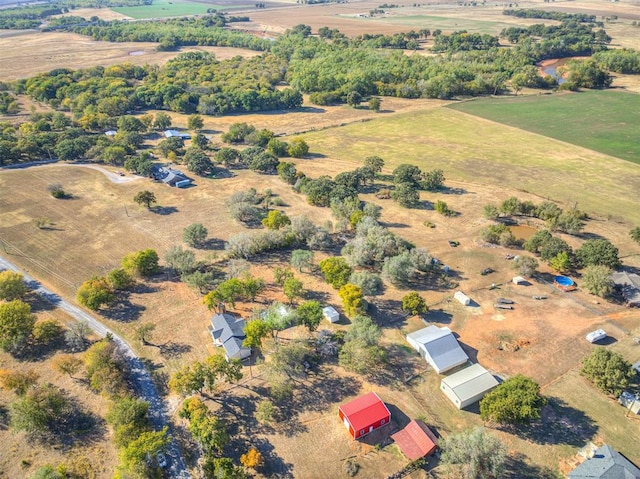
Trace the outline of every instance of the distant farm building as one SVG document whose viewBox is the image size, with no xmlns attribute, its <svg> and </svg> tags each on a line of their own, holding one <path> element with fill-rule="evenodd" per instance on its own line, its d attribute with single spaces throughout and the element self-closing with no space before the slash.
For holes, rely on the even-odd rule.
<svg viewBox="0 0 640 479">
<path fill-rule="evenodd" d="M 441 389 L 444 393 L 453 403 L 458 409 L 462 409 L 480 400 L 489 392 L 498 385 L 498 382 L 492 374 L 479 364 L 475 364 L 469 367 L 442 379 L 441 384 Z"/>
<path fill-rule="evenodd" d="M 389 423 L 391 419 L 391 414 L 388 408 L 375 392 L 371 392 L 340 406 L 339 411 L 339 416 L 353 438 L 358 439 Z"/>
<path fill-rule="evenodd" d="M 182 173 L 181 171 L 173 169 L 169 167 L 159 167 L 153 172 L 153 177 L 158 180 L 169 186 L 174 187 L 183 188 L 192 184 L 192 180 Z"/>
<path fill-rule="evenodd" d="M 618 400 L 619 403 L 627 409 L 629 413 L 640 415 L 640 394 L 637 395 L 626 391 L 623 391 Z"/>
<path fill-rule="evenodd" d="M 624 271 L 613 273 L 611 277 L 615 285 L 616 289 L 618 289 L 624 298 L 628 306 L 633 307 L 640 307 L 640 275 Z"/>
<path fill-rule="evenodd" d="M 105 135 L 109 137 L 113 137 L 116 136 L 117 132 L 117 130 L 109 130 L 105 132 Z"/>
<path fill-rule="evenodd" d="M 524 277 L 520 276 L 516 276 L 512 278 L 512 283 L 516 285 L 525 285 L 527 284 L 527 280 Z"/>
<path fill-rule="evenodd" d="M 176 130 L 165 130 L 164 134 L 166 138 L 176 137 L 180 138 L 184 140 L 186 139 L 190 139 L 192 137 L 187 133 L 182 133 Z"/>
<path fill-rule="evenodd" d="M 464 306 L 469 306 L 471 302 L 471 299 L 465 294 L 461 291 L 457 291 L 454 295 L 454 298 Z"/>
<path fill-rule="evenodd" d="M 605 444 L 595 451 L 594 455 L 579 465 L 568 474 L 568 479 L 636 479 L 640 478 L 640 469 L 625 457 L 610 446 Z"/>
<path fill-rule="evenodd" d="M 403 453 L 411 462 L 431 454 L 437 449 L 437 439 L 433 432 L 421 420 L 412 420 L 405 428 L 391 436 Z"/>
<path fill-rule="evenodd" d="M 406 336 L 407 341 L 434 369 L 439 375 L 467 362 L 469 358 L 460 346 L 457 340 L 450 329 L 446 327 L 441 328 L 432 325 L 412 333 Z"/>
<path fill-rule="evenodd" d="M 328 306 L 324 308 L 323 309 L 323 315 L 329 322 L 334 323 L 338 322 L 340 318 L 339 315 L 338 311 L 336 311 L 332 306 Z"/>
<path fill-rule="evenodd" d="M 220 313 L 212 316 L 210 331 L 214 345 L 224 348 L 226 359 L 245 359 L 251 355 L 251 349 L 243 346 L 243 341 L 246 337 L 244 331 L 246 324 L 243 318 L 238 318 L 231 314 L 227 313 Z"/>
</svg>

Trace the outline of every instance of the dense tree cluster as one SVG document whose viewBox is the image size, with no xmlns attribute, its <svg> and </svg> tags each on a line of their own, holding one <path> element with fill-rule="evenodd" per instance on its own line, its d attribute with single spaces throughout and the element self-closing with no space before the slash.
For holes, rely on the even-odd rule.
<svg viewBox="0 0 640 479">
<path fill-rule="evenodd" d="M 599 348 L 593 350 L 591 354 L 583 360 L 581 374 L 594 384 L 597 388 L 606 393 L 617 397 L 628 387 L 635 375 L 630 363 L 627 362 L 620 354 L 606 349 Z"/>
<path fill-rule="evenodd" d="M 540 418 L 540 410 L 547 402 L 546 398 L 540 395 L 540 386 L 531 379 L 522 375 L 516 375 L 506 380 L 483 398 L 480 403 L 480 416 L 485 421 L 493 421 L 503 424 L 525 424 Z"/>
<path fill-rule="evenodd" d="M 507 9 L 503 11 L 503 15 L 514 16 L 520 18 L 530 18 L 547 19 L 561 21 L 574 21 L 586 23 L 592 23 L 596 22 L 596 16 L 582 13 L 567 13 L 534 9 Z"/>
</svg>

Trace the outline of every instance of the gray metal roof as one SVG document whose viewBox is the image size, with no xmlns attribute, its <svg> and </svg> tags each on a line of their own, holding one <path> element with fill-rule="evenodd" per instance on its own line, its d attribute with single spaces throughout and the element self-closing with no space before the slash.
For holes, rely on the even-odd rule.
<svg viewBox="0 0 640 479">
<path fill-rule="evenodd" d="M 593 457 L 585 461 L 568 474 L 569 479 L 640 479 L 640 469 L 611 447 L 605 444 L 596 451 Z"/>
<path fill-rule="evenodd" d="M 446 371 L 467 361 L 468 357 L 461 347 L 450 329 L 446 327 L 439 328 L 432 325 L 407 335 L 413 341 L 422 345 L 427 355 L 427 359 L 432 365 L 437 372 Z"/>
<path fill-rule="evenodd" d="M 636 304 L 640 304 L 640 275 L 624 271 L 611 274 L 611 278 L 616 286 L 620 288 L 623 296 L 628 303 Z"/>
<path fill-rule="evenodd" d="M 214 315 L 211 320 L 211 327 L 212 325 L 211 333 L 214 338 L 219 340 L 224 344 L 229 338 L 236 337 L 240 339 L 245 339 L 244 327 L 246 323 L 242 318 L 238 318 L 228 313 Z"/>
<path fill-rule="evenodd" d="M 449 376 L 442 379 L 442 383 L 446 384 L 461 401 L 461 403 L 491 389 L 498 385 L 498 382 L 492 374 L 479 364 L 473 364 L 473 365 Z"/>
</svg>

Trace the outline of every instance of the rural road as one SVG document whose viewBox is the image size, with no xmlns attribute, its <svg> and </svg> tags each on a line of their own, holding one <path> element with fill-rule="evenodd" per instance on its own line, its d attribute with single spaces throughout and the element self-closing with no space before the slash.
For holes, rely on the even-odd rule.
<svg viewBox="0 0 640 479">
<path fill-rule="evenodd" d="M 151 420 L 155 428 L 159 430 L 168 425 L 165 415 L 165 404 L 158 394 L 155 386 L 148 372 L 144 367 L 140 359 L 129 345 L 120 337 L 87 312 L 68 302 L 55 293 L 45 287 L 22 271 L 14 264 L 0 256 L 0 271 L 9 270 L 22 273 L 25 281 L 30 288 L 52 304 L 66 312 L 79 321 L 86 321 L 96 334 L 103 337 L 110 333 L 113 337 L 114 342 L 118 345 L 130 367 L 132 378 L 138 388 L 140 397 L 150 404 L 149 412 Z M 187 470 L 175 439 L 170 435 L 171 440 L 167 449 L 167 456 L 170 460 L 166 471 L 168 476 L 174 478 L 187 479 L 191 477 Z"/>
</svg>

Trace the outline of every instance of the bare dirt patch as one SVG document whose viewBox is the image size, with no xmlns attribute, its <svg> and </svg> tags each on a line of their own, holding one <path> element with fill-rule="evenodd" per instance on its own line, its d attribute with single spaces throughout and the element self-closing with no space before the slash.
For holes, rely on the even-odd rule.
<svg viewBox="0 0 640 479">
<path fill-rule="evenodd" d="M 76 34 L 63 32 L 31 32 L 15 37 L 0 37 L 0 80 L 12 80 L 29 77 L 41 72 L 49 71 L 55 68 L 65 68 L 78 69 L 97 65 L 106 66 L 124 63 L 131 63 L 136 65 L 155 64 L 162 65 L 181 52 L 196 51 L 207 51 L 215 54 L 218 59 L 226 59 L 237 55 L 246 56 L 254 56 L 260 53 L 237 48 L 213 47 L 184 47 L 178 52 L 156 52 L 157 44 L 148 42 L 117 43 L 94 41 L 88 37 Z M 16 41 L 20 41 L 20 49 L 15 49 Z"/>
</svg>

